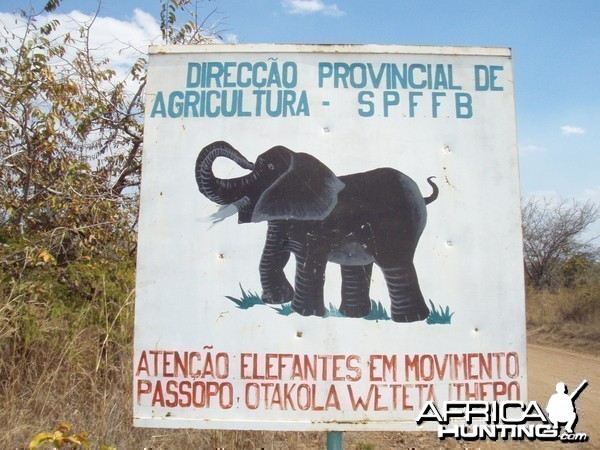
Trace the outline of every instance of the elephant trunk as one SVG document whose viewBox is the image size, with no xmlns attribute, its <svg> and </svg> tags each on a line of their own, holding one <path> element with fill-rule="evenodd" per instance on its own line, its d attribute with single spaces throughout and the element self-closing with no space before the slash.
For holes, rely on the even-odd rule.
<svg viewBox="0 0 600 450">
<path fill-rule="evenodd" d="M 254 164 L 246 159 L 242 154 L 225 142 L 219 141 L 206 146 L 200 153 L 196 161 L 195 170 L 195 174 L 198 187 L 202 194 L 212 201 L 220 205 L 225 205 L 233 203 L 244 197 L 244 187 L 256 179 L 256 175 L 254 172 L 242 177 L 230 179 L 221 179 L 216 177 L 213 172 L 212 167 L 215 160 L 219 157 L 225 157 L 233 161 L 241 167 L 250 170 L 254 170 Z"/>
</svg>

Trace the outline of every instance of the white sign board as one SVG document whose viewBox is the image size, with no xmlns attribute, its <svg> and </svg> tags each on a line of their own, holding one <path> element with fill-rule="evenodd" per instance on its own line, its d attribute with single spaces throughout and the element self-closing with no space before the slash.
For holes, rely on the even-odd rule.
<svg viewBox="0 0 600 450">
<path fill-rule="evenodd" d="M 148 76 L 138 259 L 134 369 L 134 413 L 136 426 L 290 430 L 415 430 L 415 418 L 426 401 L 465 400 L 525 400 L 526 390 L 525 324 L 517 149 L 510 50 L 502 48 L 363 46 L 210 45 L 151 48 Z"/>
</svg>

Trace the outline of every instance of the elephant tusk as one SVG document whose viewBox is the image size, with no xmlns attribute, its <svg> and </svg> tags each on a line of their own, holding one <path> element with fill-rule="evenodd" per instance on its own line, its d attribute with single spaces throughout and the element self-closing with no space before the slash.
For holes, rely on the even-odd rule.
<svg viewBox="0 0 600 450">
<path fill-rule="evenodd" d="M 210 216 L 199 219 L 199 221 L 204 222 L 210 222 L 209 230 L 210 229 L 227 218 L 239 212 L 249 201 L 248 197 L 244 197 L 236 202 L 229 204 L 221 206 L 216 213 L 211 214 Z"/>
</svg>

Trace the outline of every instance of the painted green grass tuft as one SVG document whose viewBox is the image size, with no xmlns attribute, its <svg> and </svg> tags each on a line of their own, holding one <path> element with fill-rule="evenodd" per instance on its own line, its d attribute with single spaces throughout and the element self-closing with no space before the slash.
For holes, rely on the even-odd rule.
<svg viewBox="0 0 600 450">
<path fill-rule="evenodd" d="M 237 298 L 230 296 L 224 296 L 228 299 L 234 302 L 239 309 L 248 309 L 254 306 L 259 305 L 265 305 L 265 304 L 257 293 L 254 293 L 250 291 L 246 292 L 240 284 L 240 289 L 242 294 L 241 298 Z"/>
<path fill-rule="evenodd" d="M 329 303 L 329 308 L 325 310 L 325 314 L 322 318 L 333 317 L 342 317 L 340 318 L 346 317 L 339 310 L 336 306 L 331 303 Z"/>
<path fill-rule="evenodd" d="M 291 308 L 291 302 L 279 305 L 279 307 L 270 307 L 275 311 L 280 315 L 287 316 L 288 316 L 294 313 L 294 312 Z"/>
<path fill-rule="evenodd" d="M 377 302 L 371 299 L 371 310 L 368 315 L 363 318 L 366 320 L 392 320 L 389 316 L 387 311 L 381 302 Z"/>
<path fill-rule="evenodd" d="M 291 303 L 287 303 L 275 306 L 265 304 L 256 292 L 245 291 L 240 283 L 241 297 L 224 296 L 235 304 L 237 308 L 245 310 L 258 305 L 268 306 L 278 314 L 284 316 L 289 316 L 294 313 L 291 307 Z M 426 320 L 426 324 L 451 324 L 451 319 L 455 312 L 450 312 L 448 305 L 445 309 L 440 305 L 438 310 L 430 299 L 431 310 L 430 314 Z M 385 307 L 379 302 L 371 299 L 371 310 L 369 314 L 363 318 L 364 320 L 375 321 L 389 321 L 391 319 Z M 346 318 L 335 305 L 330 302 L 323 318 L 333 317 L 340 318 Z"/>
<path fill-rule="evenodd" d="M 439 312 L 431 300 L 429 300 L 431 307 L 431 312 L 426 320 L 427 324 L 451 324 L 451 319 L 455 312 L 451 312 L 448 305 L 444 310 L 440 304 L 439 308 Z"/>
</svg>

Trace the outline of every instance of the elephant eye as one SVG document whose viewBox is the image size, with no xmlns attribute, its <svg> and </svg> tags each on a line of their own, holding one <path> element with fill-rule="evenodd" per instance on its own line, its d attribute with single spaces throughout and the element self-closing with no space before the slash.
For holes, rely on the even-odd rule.
<svg viewBox="0 0 600 450">
<path fill-rule="evenodd" d="M 269 170 L 273 170 L 275 169 L 274 165 L 270 163 L 270 164 L 267 165 L 267 166 Z"/>
</svg>

